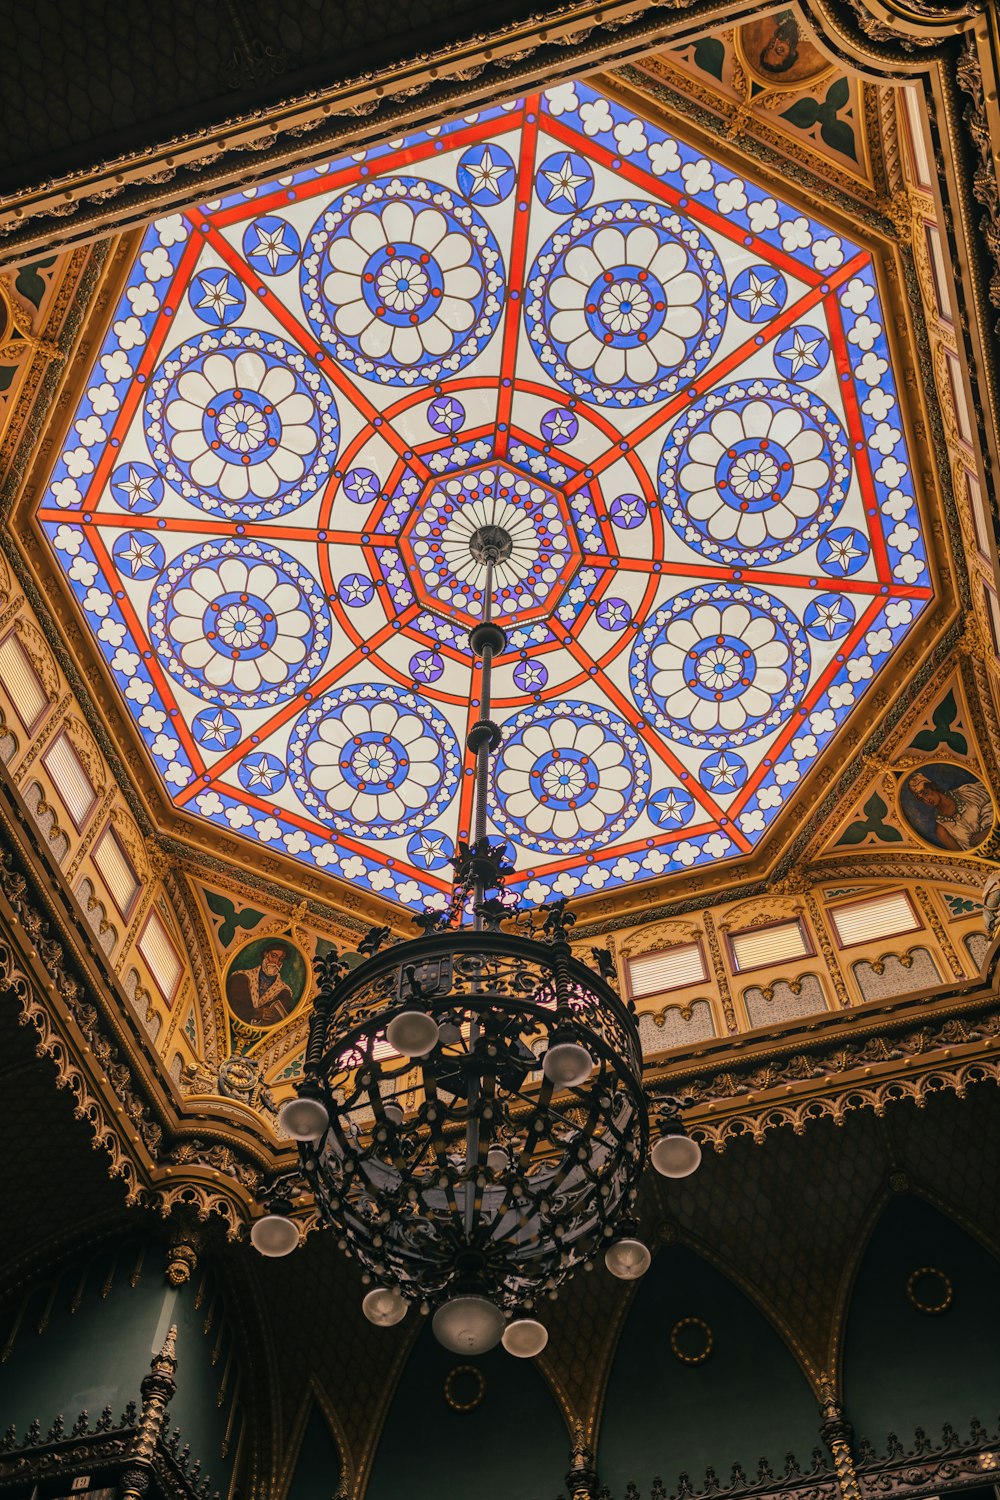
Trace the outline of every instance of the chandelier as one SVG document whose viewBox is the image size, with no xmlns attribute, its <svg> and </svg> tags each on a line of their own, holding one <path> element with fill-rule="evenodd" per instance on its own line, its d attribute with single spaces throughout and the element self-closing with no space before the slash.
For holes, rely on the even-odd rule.
<svg viewBox="0 0 1000 1500">
<path fill-rule="evenodd" d="M 352 969 L 335 949 L 319 958 L 302 1084 L 281 1110 L 280 1124 L 299 1144 L 298 1183 L 310 1190 L 321 1218 L 363 1267 L 365 1316 L 383 1327 L 400 1322 L 412 1302 L 433 1315 L 434 1333 L 448 1349 L 469 1355 L 500 1343 L 524 1358 L 541 1352 L 548 1336 L 537 1311 L 581 1265 L 590 1267 L 600 1252 L 613 1275 L 634 1280 L 651 1262 L 632 1219 L 646 1156 L 663 1176 L 685 1177 L 699 1165 L 700 1147 L 685 1135 L 673 1101 L 646 1098 L 636 1015 L 613 988 L 614 964 L 607 950 L 592 949 L 596 971 L 572 954 L 569 937 L 575 918 L 564 901 L 523 911 L 504 892 L 506 843 L 491 843 L 487 830 L 492 758 L 502 734 L 490 717 L 492 664 L 507 647 L 505 632 L 492 618 L 494 587 L 516 544 L 504 527 L 486 523 L 468 535 L 466 567 L 482 597 L 482 620 L 469 633 L 470 652 L 481 664 L 478 716 L 466 740 L 475 761 L 472 839 L 458 848 L 451 904 L 414 917 L 420 936 L 394 943 L 389 927 L 372 929 L 358 947 L 365 959 Z M 285 1173 L 265 1195 L 269 1213 L 255 1222 L 250 1237 L 262 1255 L 286 1255 L 300 1243 Z M 649 1148 L 651 1112 L 659 1135 Z"/>
</svg>

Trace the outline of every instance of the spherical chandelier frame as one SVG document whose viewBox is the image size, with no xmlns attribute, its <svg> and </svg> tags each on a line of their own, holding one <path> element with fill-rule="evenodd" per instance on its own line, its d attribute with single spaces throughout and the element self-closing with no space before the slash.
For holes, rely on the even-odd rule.
<svg viewBox="0 0 1000 1500">
<path fill-rule="evenodd" d="M 647 1116 L 638 1033 L 631 1014 L 609 984 L 572 956 L 563 928 L 556 926 L 551 942 L 502 931 L 442 930 L 383 950 L 321 990 L 315 1004 L 302 1093 L 322 1101 L 331 1122 L 321 1138 L 300 1144 L 302 1166 L 321 1215 L 379 1284 L 397 1287 L 405 1298 L 432 1306 L 454 1294 L 477 1291 L 508 1312 L 534 1305 L 604 1247 L 635 1195 L 647 1148 Z M 439 1029 L 439 1043 L 422 1058 L 394 1055 L 385 1034 L 395 1017 L 416 1009 L 431 1017 Z M 563 1089 L 544 1073 L 543 1058 L 550 1048 L 568 1044 L 584 1047 L 594 1067 L 583 1083 Z"/>
</svg>

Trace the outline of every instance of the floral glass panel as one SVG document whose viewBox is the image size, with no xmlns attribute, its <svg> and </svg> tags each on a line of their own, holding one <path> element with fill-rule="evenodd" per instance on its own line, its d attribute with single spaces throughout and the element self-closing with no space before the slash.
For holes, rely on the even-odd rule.
<svg viewBox="0 0 1000 1500">
<path fill-rule="evenodd" d="M 927 605 L 932 592 L 871 253 L 580 82 L 505 104 L 150 225 L 41 504 L 39 519 L 173 803 L 213 824 L 405 905 L 444 902 L 455 841 L 468 833 L 473 776 L 464 747 L 471 680 L 466 633 L 481 613 L 483 574 L 467 543 L 480 524 L 502 523 L 514 548 L 496 577 L 494 604 L 510 643 L 494 674 L 494 703 L 505 736 L 497 759 L 495 828 L 511 842 L 519 887 L 531 901 L 608 889 L 751 851 Z"/>
</svg>

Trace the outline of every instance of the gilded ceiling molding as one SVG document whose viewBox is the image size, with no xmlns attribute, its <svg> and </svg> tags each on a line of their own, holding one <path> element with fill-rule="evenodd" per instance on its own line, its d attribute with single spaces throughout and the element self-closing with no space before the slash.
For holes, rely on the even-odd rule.
<svg viewBox="0 0 1000 1500">
<path fill-rule="evenodd" d="M 0 357 L 18 357 L 23 353 L 40 356 L 49 360 L 61 360 L 63 356 L 58 344 L 35 332 L 31 319 L 15 298 L 14 290 L 7 276 L 0 275 Z"/>
<path fill-rule="evenodd" d="M 53 411 L 67 407 L 72 392 L 66 383 L 77 356 L 85 362 L 89 346 L 87 330 L 102 324 L 116 294 L 113 273 L 129 263 L 129 253 L 115 255 L 115 243 L 108 241 L 78 249 L 70 259 L 49 313 L 45 337 L 56 340 L 64 357 L 61 361 L 34 362 L 20 391 L 0 445 L 0 539 L 5 586 L 11 601 L 3 616 L 17 612 L 26 601 L 35 621 L 19 616 L 14 623 L 50 697 L 59 693 L 59 678 L 52 665 L 53 656 L 68 681 L 77 710 L 83 716 L 144 837 L 153 833 L 145 806 L 95 706 L 84 677 L 66 648 L 63 631 L 72 639 L 83 639 L 71 618 L 61 628 L 12 534 L 11 510 L 25 490 L 29 466 L 47 453 L 53 441 Z M 31 554 L 39 545 L 33 534 L 25 532 L 19 539 Z M 21 592 L 15 599 L 9 582 L 12 573 Z"/>
<path fill-rule="evenodd" d="M 834 989 L 838 1004 L 843 1008 L 850 1008 L 853 1002 L 844 980 L 843 970 L 831 937 L 825 911 L 813 892 L 806 896 L 806 905 L 821 954 Z"/>
<path fill-rule="evenodd" d="M 718 919 L 717 926 L 724 933 L 762 927 L 799 915 L 804 911 L 804 901 L 793 894 L 784 895 L 776 893 L 774 897 L 759 897 L 727 907 L 723 916 Z"/>
<path fill-rule="evenodd" d="M 11 194 L 0 208 L 0 230 L 12 259 L 137 223 L 193 198 L 211 198 L 264 167 L 275 171 L 356 146 L 381 135 L 462 110 L 544 75 L 549 84 L 597 66 L 613 66 L 699 25 L 703 30 L 715 20 L 733 21 L 756 13 L 757 7 L 746 3 L 735 12 L 713 0 L 621 0 L 617 3 L 568 4 L 524 22 L 507 25 L 374 74 L 362 74 L 324 90 L 315 90 L 129 155 L 125 155 Z M 820 30 L 829 41 L 831 32 L 853 65 L 868 65 L 888 76 L 900 61 L 913 68 L 938 52 L 973 15 L 972 6 L 914 0 L 907 6 L 873 0 L 815 0 Z"/>
<path fill-rule="evenodd" d="M 691 1131 L 702 1142 L 722 1151 L 730 1140 L 750 1135 L 758 1146 L 769 1131 L 788 1126 L 797 1134 L 802 1134 L 809 1123 L 826 1118 L 842 1126 L 850 1114 L 860 1109 L 870 1109 L 881 1116 L 889 1104 L 910 1098 L 921 1108 L 933 1094 L 949 1089 L 962 1098 L 972 1084 L 987 1081 L 1000 1082 L 1000 1057 L 994 1056 L 967 1063 L 947 1066 L 927 1073 L 921 1072 L 908 1077 L 889 1078 L 885 1082 L 843 1085 L 840 1092 L 821 1097 L 811 1096 L 794 1103 L 763 1101 L 708 1124 L 692 1120 Z M 909 1060 L 911 1066 L 918 1066 L 918 1058 Z"/>
<path fill-rule="evenodd" d="M 65 367 L 74 337 L 80 326 L 84 308 L 89 305 L 94 289 L 96 269 L 104 262 L 107 249 L 102 245 L 77 248 L 61 265 L 58 285 L 46 308 L 41 328 L 26 335 L 23 331 L 24 316 L 19 309 L 15 322 L 30 357 L 12 409 L 6 415 L 0 443 L 0 469 L 5 480 L 0 495 L 0 506 L 4 506 L 8 480 L 9 465 L 20 444 L 32 410 L 36 405 L 47 407 L 56 389 L 65 376 Z"/>
<path fill-rule="evenodd" d="M 819 28 L 831 42 L 835 37 L 856 65 L 866 61 L 872 66 L 884 68 L 887 63 L 904 64 L 910 71 L 919 68 L 927 57 L 946 49 L 956 34 L 964 30 L 982 10 L 982 0 L 808 0 L 807 8 L 816 15 Z"/>
<path fill-rule="evenodd" d="M 983 55 L 988 39 L 981 36 L 978 46 L 975 34 L 966 33 L 956 69 L 957 82 L 967 97 L 964 116 L 967 131 L 972 143 L 977 163 L 973 178 L 973 194 L 982 211 L 980 222 L 981 232 L 993 264 L 989 284 L 989 299 L 995 311 L 1000 312 L 1000 192 L 998 188 L 994 152 L 996 121 L 996 95 L 995 74 L 992 85 L 992 99 L 988 101 L 987 92 L 989 86 L 984 76 Z M 995 331 L 1000 331 L 1000 320 L 995 325 Z M 995 66 L 995 56 L 989 59 Z"/>
<path fill-rule="evenodd" d="M 729 1060 L 724 1071 L 710 1075 L 687 1059 L 684 1064 L 649 1070 L 651 1088 L 683 1099 L 686 1124 L 697 1138 L 721 1152 L 730 1140 L 749 1135 L 759 1145 L 773 1129 L 788 1128 L 801 1135 L 810 1121 L 828 1118 L 841 1125 L 851 1112 L 870 1109 L 881 1116 L 889 1104 L 908 1097 L 921 1106 L 933 1094 L 948 1090 L 962 1097 L 972 1084 L 1000 1078 L 1000 1007 L 993 997 L 953 1005 L 912 1030 L 916 1007 L 911 1000 L 905 1022 L 889 1016 L 903 1005 L 883 1005 L 880 1018 L 861 1016 L 867 1023 L 831 1043 L 801 1048 L 801 1036 L 780 1049 L 773 1038 L 754 1057 Z M 844 1020 L 844 1012 L 829 1021 Z"/>
<path fill-rule="evenodd" d="M 200 908 L 183 873 L 171 864 L 163 879 L 175 914 L 185 939 L 186 949 L 195 979 L 194 1005 L 198 1018 L 200 1047 L 195 1049 L 206 1062 L 217 1067 L 228 1053 L 227 1028 L 222 992 L 213 960 L 214 953 L 212 941 Z"/>
<path fill-rule="evenodd" d="M 615 942 L 616 950 L 620 960 L 632 958 L 682 943 L 695 941 L 702 936 L 702 927 L 695 922 L 680 920 L 668 920 L 649 924 L 629 931 L 626 937 Z"/>
<path fill-rule="evenodd" d="M 868 184 L 788 134 L 781 133 L 768 122 L 749 113 L 704 78 L 680 69 L 670 53 L 657 53 L 634 64 L 620 66 L 613 76 L 710 136 L 713 151 L 730 144 L 762 166 L 812 191 L 820 191 L 824 202 L 856 217 L 860 200 L 869 210 L 867 222 L 884 233 L 896 233 L 895 221 L 888 214 L 889 195 L 887 165 L 883 159 L 882 116 L 878 86 L 862 83 L 868 149 L 874 153 L 872 182 Z M 733 31 L 725 31 L 724 39 L 737 34 Z M 794 94 L 801 97 L 802 86 Z"/>
<path fill-rule="evenodd" d="M 215 195 L 255 174 L 329 156 L 400 129 L 434 121 L 543 76 L 550 84 L 648 49 L 672 30 L 660 12 L 687 10 L 705 23 L 726 12 L 720 0 L 633 0 L 566 4 L 523 23 L 512 23 L 379 72 L 362 74 L 324 90 L 316 90 L 197 132 L 9 195 L 0 208 L 0 235 L 14 258 L 23 259 L 37 249 L 66 244 L 116 228 L 132 227 L 172 206 Z"/>
<path fill-rule="evenodd" d="M 7 819 L 8 840 L 0 859 L 0 986 L 20 1007 L 24 1024 L 33 1024 L 40 1035 L 36 1050 L 54 1060 L 61 1087 L 70 1087 L 76 1099 L 76 1116 L 89 1122 L 96 1141 L 111 1157 L 111 1173 L 124 1179 L 128 1204 L 151 1206 L 165 1216 L 177 1209 L 194 1212 L 201 1221 L 218 1214 L 230 1239 L 239 1237 L 253 1209 L 253 1195 L 273 1154 L 264 1142 L 226 1118 L 199 1118 L 198 1134 L 178 1132 L 184 1117 L 169 1119 L 168 1101 L 136 1065 L 135 1042 L 126 1027 L 127 1006 L 120 1002 L 110 1013 L 89 979 L 82 983 L 73 971 L 77 966 L 63 942 L 52 936 L 53 923 L 33 893 L 34 877 L 14 852 L 14 825 Z M 84 932 L 73 932 L 63 913 L 56 918 L 62 938 L 82 943 L 93 965 L 103 961 Z M 116 982 L 107 974 L 102 981 L 113 995 Z M 90 1077 L 95 1064 L 100 1077 Z M 116 1040 L 108 1037 L 108 1021 Z"/>
<path fill-rule="evenodd" d="M 947 883 L 965 888 L 979 900 L 989 871 L 981 860 L 952 855 L 937 856 L 929 851 L 916 852 L 911 848 L 888 846 L 868 846 L 861 852 L 851 849 L 840 855 L 831 851 L 809 866 L 804 873 L 818 885 L 856 881 L 874 887 L 876 883 L 924 881 Z"/>
<path fill-rule="evenodd" d="M 85 1073 L 74 1061 L 69 1047 L 53 1025 L 47 1008 L 38 995 L 29 977 L 18 965 L 15 949 L 0 939 L 0 985 L 8 997 L 20 1004 L 22 1024 L 32 1024 L 39 1036 L 34 1048 L 37 1056 L 49 1058 L 55 1066 L 57 1087 L 69 1089 L 75 1098 L 74 1116 L 90 1125 L 95 1148 L 104 1149 L 110 1160 L 109 1175 L 124 1180 L 126 1202 L 133 1206 L 142 1202 L 143 1194 L 132 1155 L 122 1145 L 120 1127 L 105 1103 L 92 1091 Z M 149 1132 L 151 1127 L 138 1115 L 141 1108 L 133 1095 L 126 1095 L 129 1105 L 134 1107 L 133 1123 Z M 93 1029 L 87 1029 L 85 1017 L 81 1030 L 92 1045 L 100 1040 Z M 50 961 L 52 945 L 42 951 L 42 958 Z M 110 1062 L 114 1052 L 109 1048 L 107 1054 Z M 122 1079 L 118 1087 L 125 1087 Z"/>
</svg>

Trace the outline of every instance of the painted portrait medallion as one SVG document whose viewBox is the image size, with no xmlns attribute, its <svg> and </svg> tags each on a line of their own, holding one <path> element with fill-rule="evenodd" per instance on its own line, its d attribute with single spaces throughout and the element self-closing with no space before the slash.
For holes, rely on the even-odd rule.
<svg viewBox="0 0 1000 1500">
<path fill-rule="evenodd" d="M 293 1012 L 305 993 L 308 971 L 306 960 L 299 948 L 289 940 L 281 937 L 267 937 L 251 940 L 235 955 L 227 971 L 225 982 L 226 999 L 233 1014 L 246 1025 L 262 1028 L 273 1027 Z"/>
<path fill-rule="evenodd" d="M 752 21 L 738 30 L 738 41 L 743 63 L 754 78 L 766 86 L 805 86 L 815 81 L 831 70 L 831 63 L 814 45 L 807 31 L 791 10 L 783 10 Z"/>
<path fill-rule="evenodd" d="M 900 807 L 905 820 L 921 839 L 939 849 L 962 852 L 974 850 L 985 841 L 993 829 L 996 815 L 991 793 L 978 776 L 964 767 L 944 762 L 933 762 L 909 773 L 900 786 Z"/>
</svg>

